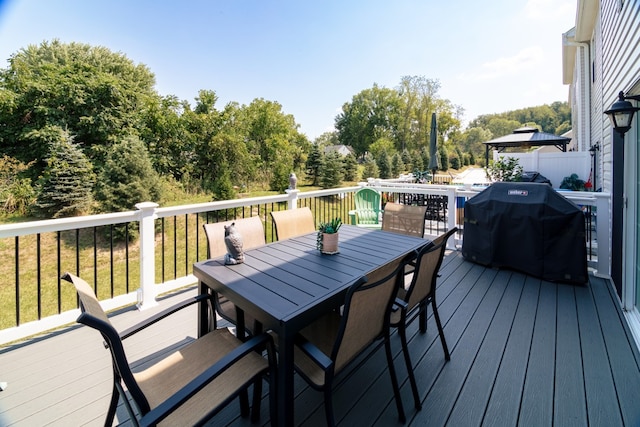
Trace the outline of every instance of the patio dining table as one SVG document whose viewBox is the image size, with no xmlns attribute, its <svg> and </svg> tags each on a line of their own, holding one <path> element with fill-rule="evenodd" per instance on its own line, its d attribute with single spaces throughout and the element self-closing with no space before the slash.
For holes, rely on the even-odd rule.
<svg viewBox="0 0 640 427">
<path fill-rule="evenodd" d="M 198 279 L 201 292 L 219 292 L 235 304 L 240 312 L 244 311 L 262 324 L 264 329 L 274 331 L 278 337 L 278 370 L 277 389 L 278 425 L 292 426 L 294 422 L 294 337 L 299 331 L 326 312 L 338 307 L 343 303 L 348 288 L 360 278 L 386 264 L 405 257 L 429 243 L 429 240 L 383 231 L 344 225 L 340 229 L 339 253 L 334 255 L 321 254 L 316 247 L 316 232 L 272 243 L 246 251 L 244 264 L 225 265 L 223 257 L 194 263 L 194 274 Z M 206 333 L 209 326 L 209 311 L 204 307 L 199 307 L 199 335 Z M 240 333 L 244 328 L 239 323 L 237 329 Z"/>
</svg>

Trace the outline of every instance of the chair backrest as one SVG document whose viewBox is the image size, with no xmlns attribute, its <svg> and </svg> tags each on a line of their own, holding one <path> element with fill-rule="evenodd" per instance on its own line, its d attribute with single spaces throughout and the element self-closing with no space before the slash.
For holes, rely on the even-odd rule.
<svg viewBox="0 0 640 427">
<path fill-rule="evenodd" d="M 397 260 L 378 269 L 359 281 L 350 288 L 346 297 L 340 329 L 331 356 L 335 363 L 335 373 L 339 371 L 359 354 L 375 340 L 382 336 L 384 332 L 388 331 L 390 311 L 402 279 L 401 260 Z"/>
<path fill-rule="evenodd" d="M 222 222 L 203 224 L 208 243 L 208 258 L 217 258 L 227 253 L 227 248 L 224 239 L 225 227 L 235 222 L 235 227 L 242 237 L 243 243 L 243 249 L 246 250 L 265 245 L 266 242 L 263 223 L 258 215 L 253 217 L 241 218 Z"/>
<path fill-rule="evenodd" d="M 359 224 L 379 224 L 379 214 L 381 210 L 381 194 L 377 190 L 370 188 L 362 188 L 356 192 L 354 201 L 356 210 L 357 222 Z"/>
<path fill-rule="evenodd" d="M 308 206 L 295 209 L 290 209 L 278 211 L 273 211 L 270 213 L 275 224 L 277 239 L 282 240 L 313 232 L 316 230 L 315 224 L 312 212 Z"/>
<path fill-rule="evenodd" d="M 400 204 L 389 202 L 385 204 L 383 216 L 382 230 L 423 238 L 424 235 L 425 225 L 426 206 L 417 206 Z"/>
<path fill-rule="evenodd" d="M 415 307 L 418 303 L 431 295 L 435 289 L 438 272 L 443 260 L 448 238 L 458 230 L 456 226 L 446 233 L 435 239 L 432 244 L 424 247 L 418 254 L 415 264 L 416 264 L 412 279 L 406 294 L 405 299 L 408 311 Z"/>
<path fill-rule="evenodd" d="M 100 332 L 104 339 L 108 348 L 111 353 L 113 370 L 116 382 L 122 380 L 139 409 L 145 413 L 149 411 L 149 403 L 137 383 L 130 368 L 119 333 L 116 330 L 112 325 L 100 304 L 91 286 L 84 280 L 70 273 L 65 273 L 62 277 L 62 279 L 72 283 L 76 289 L 80 301 L 81 315 L 78 317 L 77 322 L 88 326 Z"/>
</svg>

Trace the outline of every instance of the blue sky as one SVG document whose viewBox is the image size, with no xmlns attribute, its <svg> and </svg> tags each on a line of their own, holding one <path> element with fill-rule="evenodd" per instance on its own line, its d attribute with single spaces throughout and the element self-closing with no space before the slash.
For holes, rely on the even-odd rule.
<svg viewBox="0 0 640 427">
<path fill-rule="evenodd" d="M 255 97 L 280 102 L 285 113 L 293 115 L 301 130 L 311 139 L 333 128 L 334 119 L 345 102 L 349 102 L 355 94 L 374 85 L 391 88 L 398 86 L 402 76 L 422 76 L 440 81 L 440 96 L 465 109 L 464 123 L 478 116 L 567 100 L 569 87 L 562 84 L 561 35 L 574 26 L 577 0 L 241 0 L 0 0 L 0 66 L 5 69 L 9 56 L 30 45 L 56 39 L 103 46 L 124 54 L 134 62 L 146 64 L 155 75 L 157 91 L 163 95 L 175 95 L 192 103 L 200 89 L 214 90 L 219 97 L 218 109 L 232 101 L 248 105 Z"/>
</svg>

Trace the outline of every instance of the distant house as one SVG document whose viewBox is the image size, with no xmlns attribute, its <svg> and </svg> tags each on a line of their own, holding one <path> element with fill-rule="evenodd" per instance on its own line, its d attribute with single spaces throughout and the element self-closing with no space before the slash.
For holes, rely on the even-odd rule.
<svg viewBox="0 0 640 427">
<path fill-rule="evenodd" d="M 608 117 L 604 113 L 617 100 L 619 91 L 629 95 L 640 96 L 640 13 L 640 0 L 578 0 L 575 26 L 563 34 L 563 83 L 570 85 L 569 97 L 571 105 L 573 136 L 577 151 L 589 151 L 594 157 L 594 188 L 601 188 L 612 195 L 611 252 L 611 276 L 619 296 L 625 315 L 636 338 L 640 342 L 640 251 L 640 176 L 639 172 L 640 154 L 640 120 L 637 113 L 633 119 L 630 130 L 623 137 L 613 130 Z"/>
<path fill-rule="evenodd" d="M 346 156 L 350 154 L 354 154 L 354 152 L 352 148 L 348 146 L 344 145 L 331 145 L 324 148 L 324 154 L 326 155 L 330 153 L 336 152 L 342 156 L 342 157 Z"/>
</svg>

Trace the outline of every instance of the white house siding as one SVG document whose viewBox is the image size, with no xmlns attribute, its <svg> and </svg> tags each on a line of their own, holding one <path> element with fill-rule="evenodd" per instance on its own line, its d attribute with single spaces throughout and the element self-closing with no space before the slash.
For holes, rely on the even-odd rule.
<svg viewBox="0 0 640 427">
<path fill-rule="evenodd" d="M 605 110 L 616 100 L 618 92 L 622 91 L 626 94 L 640 94 L 640 0 L 601 0 L 600 5 L 600 31 L 596 35 L 596 42 L 600 41 L 602 48 L 601 60 L 602 68 L 602 100 L 598 104 Z M 638 200 L 638 155 L 637 151 L 638 135 L 638 115 L 635 116 L 635 125 L 626 135 L 624 141 L 625 158 L 624 173 L 624 192 L 628 202 L 624 208 L 623 225 L 623 260 L 622 301 L 623 307 L 637 315 L 627 316 L 638 341 L 637 311 L 634 307 L 634 297 L 638 282 L 637 271 L 635 267 L 638 251 L 638 214 L 637 210 Z M 606 153 L 611 151 L 612 132 L 608 118 L 601 114 L 603 146 Z M 605 185 L 611 186 L 611 160 L 604 157 Z"/>
<path fill-rule="evenodd" d="M 590 119 L 590 137 L 591 145 L 597 145 L 599 148 L 596 154 L 597 158 L 596 167 L 596 181 L 594 189 L 602 188 L 609 192 L 611 188 L 611 171 L 610 167 L 605 173 L 604 164 L 611 165 L 611 157 L 610 146 L 606 147 L 606 154 L 603 145 L 603 128 L 606 118 L 603 114 L 602 73 L 602 44 L 600 39 L 595 35 L 600 33 L 601 27 L 599 19 L 596 19 L 594 31 L 591 37 L 591 58 L 592 76 L 590 84 L 591 92 Z"/>
<path fill-rule="evenodd" d="M 577 0 L 576 27 L 564 34 L 576 36 L 569 41 L 589 44 L 590 59 L 583 58 L 582 48 L 576 48 L 574 61 L 563 61 L 563 80 L 572 82 L 570 97 L 572 105 L 573 126 L 583 123 L 587 111 L 590 116 L 588 133 L 590 141 L 587 145 L 599 144 L 597 180 L 596 186 L 608 192 L 613 191 L 613 153 L 612 149 L 613 133 L 608 117 L 604 113 L 617 98 L 618 92 L 622 91 L 626 94 L 640 95 L 640 0 Z M 640 136 L 640 117 L 636 114 L 634 126 L 624 137 L 624 193 L 627 202 L 624 208 L 622 234 L 622 304 L 629 313 L 628 317 L 636 338 L 640 343 L 640 315 L 634 307 L 640 299 L 634 298 L 634 294 L 640 291 L 640 270 L 636 266 L 640 261 L 638 242 L 640 238 L 640 197 L 639 190 Z M 584 90 L 585 76 L 583 65 L 585 60 L 590 61 L 589 93 Z M 588 97 L 590 106 L 583 106 L 580 96 Z M 568 72 L 573 65 L 573 73 L 570 79 Z M 580 143 L 579 147 L 582 151 L 587 144 Z M 616 164 L 618 170 L 623 166 Z"/>
</svg>

